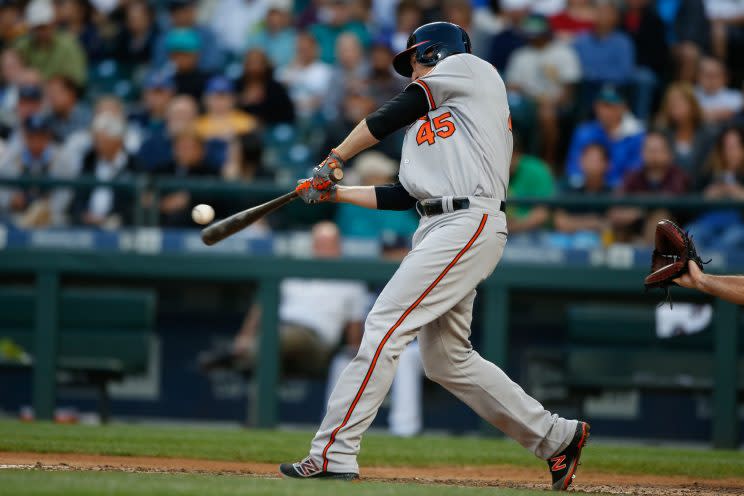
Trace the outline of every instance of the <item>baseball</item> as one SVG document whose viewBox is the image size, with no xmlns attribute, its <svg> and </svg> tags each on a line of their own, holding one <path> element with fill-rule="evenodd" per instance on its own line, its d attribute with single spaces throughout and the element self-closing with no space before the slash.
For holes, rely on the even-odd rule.
<svg viewBox="0 0 744 496">
<path fill-rule="evenodd" d="M 198 224 L 204 225 L 210 223 L 214 218 L 215 212 L 212 206 L 205 204 L 200 204 L 195 206 L 192 210 L 192 219 Z"/>
</svg>

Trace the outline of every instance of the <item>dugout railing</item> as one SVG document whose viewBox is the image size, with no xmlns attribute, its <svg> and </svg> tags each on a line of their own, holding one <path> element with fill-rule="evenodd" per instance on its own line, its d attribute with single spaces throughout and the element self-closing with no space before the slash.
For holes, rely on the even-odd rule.
<svg viewBox="0 0 744 496">
<path fill-rule="evenodd" d="M 139 201 L 133 203 L 131 213 L 134 227 L 158 225 L 158 213 L 157 199 L 170 192 L 181 191 L 204 195 L 221 200 L 230 200 L 233 208 L 247 208 L 270 200 L 286 193 L 293 186 L 264 181 L 258 181 L 250 183 L 225 181 L 218 178 L 198 179 L 159 177 L 147 175 L 134 175 L 130 177 L 108 181 L 101 181 L 93 177 L 83 176 L 73 179 L 38 177 L 0 178 L 0 188 L 24 188 L 33 187 L 42 189 L 60 187 L 69 188 L 75 191 L 88 191 L 102 185 L 132 194 L 136 198 L 141 198 L 146 193 L 150 194 L 152 199 L 147 206 Z M 508 198 L 508 204 L 521 206 L 542 205 L 553 208 L 572 207 L 598 209 L 616 206 L 635 206 L 645 208 L 664 208 L 669 210 L 690 212 L 723 209 L 744 209 L 744 201 L 725 199 L 708 199 L 698 194 L 689 194 L 677 196 L 653 195 L 560 195 L 542 198 Z M 226 216 L 233 212 L 217 212 Z"/>
</svg>

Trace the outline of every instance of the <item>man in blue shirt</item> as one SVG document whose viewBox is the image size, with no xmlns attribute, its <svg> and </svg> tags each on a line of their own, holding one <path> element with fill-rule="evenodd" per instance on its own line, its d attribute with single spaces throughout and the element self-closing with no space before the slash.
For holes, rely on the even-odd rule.
<svg viewBox="0 0 744 496">
<path fill-rule="evenodd" d="M 604 83 L 623 84 L 630 81 L 635 67 L 635 55 L 632 40 L 625 34 L 617 30 L 619 15 L 617 8 L 611 2 L 601 3 L 597 8 L 595 27 L 593 31 L 579 36 L 575 42 L 575 48 L 581 63 L 584 80 L 593 83 Z"/>
<path fill-rule="evenodd" d="M 577 127 L 572 138 L 567 160 L 566 169 L 567 178 L 572 186 L 579 187 L 583 184 L 584 176 L 579 163 L 580 156 L 585 147 L 591 143 L 601 144 L 609 151 L 610 159 L 610 165 L 606 174 L 607 183 L 612 187 L 618 185 L 627 171 L 636 169 L 640 166 L 642 145 L 645 134 L 642 123 L 629 112 L 622 97 L 613 86 L 608 85 L 601 88 L 594 102 L 594 109 L 596 120 L 585 123 Z"/>
</svg>

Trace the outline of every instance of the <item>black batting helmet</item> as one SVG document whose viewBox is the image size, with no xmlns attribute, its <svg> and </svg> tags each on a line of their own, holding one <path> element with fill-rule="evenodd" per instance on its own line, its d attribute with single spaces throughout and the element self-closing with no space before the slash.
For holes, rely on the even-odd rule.
<svg viewBox="0 0 744 496">
<path fill-rule="evenodd" d="M 393 61 L 393 65 L 396 71 L 403 76 L 409 77 L 413 74 L 410 60 L 411 53 L 415 53 L 415 58 L 418 63 L 427 66 L 433 66 L 450 55 L 461 53 L 471 53 L 471 44 L 467 32 L 459 25 L 447 22 L 433 22 L 419 27 L 410 36 L 407 43 L 407 49 L 397 54 Z"/>
</svg>

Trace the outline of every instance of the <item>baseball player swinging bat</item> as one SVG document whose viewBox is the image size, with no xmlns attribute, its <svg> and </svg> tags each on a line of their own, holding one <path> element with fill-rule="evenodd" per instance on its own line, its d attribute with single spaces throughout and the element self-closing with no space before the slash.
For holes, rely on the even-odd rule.
<svg viewBox="0 0 744 496">
<path fill-rule="evenodd" d="M 293 201 L 300 196 L 296 189 L 274 199 L 257 206 L 249 208 L 234 214 L 229 217 L 212 224 L 202 230 L 201 235 L 202 240 L 206 245 L 210 246 L 244 229 L 263 217 L 275 211 Z M 330 177 L 331 181 L 337 183 L 343 179 L 345 173 L 340 169 L 332 169 Z"/>
<path fill-rule="evenodd" d="M 478 284 L 497 268 L 507 239 L 505 205 L 512 154 L 511 120 L 505 84 L 494 66 L 472 54 L 467 31 L 452 23 L 435 22 L 419 27 L 409 38 L 406 49 L 394 58 L 393 67 L 401 75 L 412 79 L 407 88 L 362 120 L 295 191 L 305 203 L 338 202 L 376 210 L 408 210 L 415 206 L 421 220 L 412 240 L 413 247 L 373 305 L 364 324 L 364 335 L 358 353 L 340 377 L 328 401 L 327 411 L 304 459 L 281 464 L 278 471 L 286 478 L 355 480 L 359 478 L 358 456 L 363 436 L 374 419 L 392 383 L 399 356 L 409 343 L 417 338 L 426 375 L 450 391 L 483 418 L 547 463 L 553 489 L 566 490 L 573 481 L 589 432 L 589 423 L 551 413 L 509 378 L 503 370 L 474 351 L 470 343 L 472 312 Z M 405 129 L 398 180 L 394 185 L 338 186 L 329 180 L 330 171 L 400 129 Z"/>
</svg>

